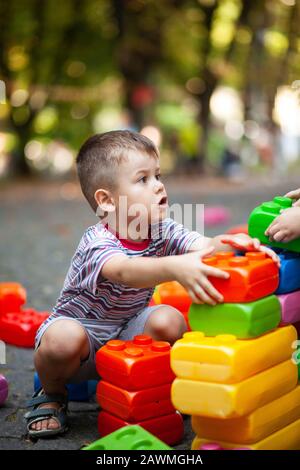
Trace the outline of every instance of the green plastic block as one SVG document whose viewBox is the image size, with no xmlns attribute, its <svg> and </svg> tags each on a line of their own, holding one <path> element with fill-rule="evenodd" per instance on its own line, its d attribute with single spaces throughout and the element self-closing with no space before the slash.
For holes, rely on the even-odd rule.
<svg viewBox="0 0 300 470">
<path fill-rule="evenodd" d="M 137 425 L 133 425 L 124 427 L 96 441 L 88 446 L 83 448 L 82 450 L 157 450 L 173 450 L 171 448 L 141 427 Z"/>
<path fill-rule="evenodd" d="M 271 201 L 265 202 L 260 205 L 253 210 L 250 215 L 248 222 L 248 231 L 250 236 L 259 239 L 262 243 L 270 245 L 270 246 L 284 249 L 296 252 L 300 252 L 300 238 L 292 241 L 288 243 L 284 243 L 271 241 L 269 239 L 265 234 L 266 230 L 276 217 L 280 215 L 280 211 L 288 208 L 292 206 L 292 199 L 284 197 L 278 196 Z"/>
<path fill-rule="evenodd" d="M 231 334 L 241 339 L 253 338 L 263 334 L 277 327 L 281 319 L 281 310 L 279 301 L 275 294 L 253 302 L 245 303 L 226 303 L 213 306 L 201 304 L 192 304 L 189 311 L 188 317 L 190 326 L 193 331 L 200 331 L 209 336 L 215 336 L 221 334 Z"/>
</svg>

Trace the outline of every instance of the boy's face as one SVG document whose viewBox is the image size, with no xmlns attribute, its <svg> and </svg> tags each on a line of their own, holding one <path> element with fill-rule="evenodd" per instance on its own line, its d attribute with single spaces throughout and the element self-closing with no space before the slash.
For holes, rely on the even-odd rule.
<svg viewBox="0 0 300 470">
<path fill-rule="evenodd" d="M 135 152 L 128 154 L 128 160 L 121 163 L 118 170 L 118 188 L 115 195 L 116 211 L 118 216 L 124 214 L 124 201 L 127 205 L 127 225 L 134 219 L 138 220 L 148 228 L 150 223 L 154 223 L 166 217 L 168 205 L 167 193 L 163 184 L 160 179 L 160 172 L 159 159 L 151 155 Z"/>
</svg>

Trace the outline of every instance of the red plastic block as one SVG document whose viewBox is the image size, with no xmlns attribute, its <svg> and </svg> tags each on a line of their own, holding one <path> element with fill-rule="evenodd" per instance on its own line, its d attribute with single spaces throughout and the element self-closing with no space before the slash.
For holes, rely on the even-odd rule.
<svg viewBox="0 0 300 470">
<path fill-rule="evenodd" d="M 14 282 L 4 282 L 0 284 L 0 315 L 4 313 L 12 312 L 16 312 L 20 311 L 21 306 L 26 303 L 26 291 L 21 284 Z"/>
<path fill-rule="evenodd" d="M 102 409 L 118 417 L 131 422 L 132 423 L 176 412 L 171 401 L 171 383 L 148 389 L 137 391 L 128 391 L 101 380 L 97 387 L 97 401 Z"/>
<path fill-rule="evenodd" d="M 215 277 L 209 277 L 210 281 L 214 286 L 224 297 L 224 303 L 239 303 L 252 302 L 261 298 L 272 294 L 277 289 L 279 282 L 279 270 L 277 264 L 269 257 L 265 253 L 259 252 L 249 252 L 244 256 L 236 256 L 231 252 L 217 252 L 214 256 L 201 260 L 206 264 L 220 269 L 231 274 L 229 279 L 219 279 Z"/>
<path fill-rule="evenodd" d="M 37 312 L 33 309 L 25 309 L 19 312 L 7 313 L 0 315 L 0 339 L 9 344 L 10 344 L 22 347 L 34 347 L 35 338 L 36 332 L 42 323 L 48 318 L 49 314 L 48 312 Z"/>
<path fill-rule="evenodd" d="M 169 343 L 161 341 L 153 341 L 150 336 L 144 335 L 139 335 L 134 337 L 133 341 L 110 340 L 96 353 L 96 365 L 98 373 L 102 379 L 124 389 L 132 391 L 148 388 L 170 383 L 176 378 L 170 367 L 170 347 Z"/>
<path fill-rule="evenodd" d="M 168 445 L 174 445 L 178 443 L 182 440 L 184 432 L 184 428 L 182 416 L 177 412 L 152 419 L 150 419 L 141 421 L 136 423 Z M 133 423 L 125 421 L 110 414 L 105 411 L 101 411 L 98 416 L 98 430 L 101 437 L 103 437 L 125 426 L 131 425 Z"/>
</svg>

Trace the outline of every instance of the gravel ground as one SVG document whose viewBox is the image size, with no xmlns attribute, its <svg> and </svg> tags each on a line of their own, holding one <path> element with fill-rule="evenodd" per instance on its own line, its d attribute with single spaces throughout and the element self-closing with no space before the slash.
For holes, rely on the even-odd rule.
<svg viewBox="0 0 300 470">
<path fill-rule="evenodd" d="M 76 183 L 71 181 L 66 183 L 36 183 L 32 184 L 21 182 L 0 187 L 0 214 L 1 220 L 0 241 L 0 281 L 17 281 L 24 285 L 28 294 L 27 305 L 40 310 L 50 310 L 60 292 L 71 258 L 85 228 L 97 222 L 81 195 Z M 98 407 L 95 402 L 70 404 L 70 417 L 71 429 L 64 437 L 40 440 L 33 442 L 26 437 L 23 419 L 25 400 L 31 396 L 33 385 L 33 350 L 7 346 L 7 365 L 1 367 L 0 371 L 9 379 L 10 389 L 8 400 L 0 410 L 0 449 L 79 449 L 84 445 L 97 439 L 97 421 Z M 231 212 L 231 218 L 228 224 L 207 231 L 206 235 L 221 233 L 230 226 L 246 222 L 251 209 L 260 202 L 268 200 L 277 194 L 284 194 L 287 190 L 299 187 L 297 176 L 289 179 L 284 178 L 280 181 L 271 181 L 267 178 L 257 179 L 237 184 L 229 184 L 221 180 L 198 181 L 194 180 L 167 180 L 167 186 L 170 203 L 204 203 L 210 205 L 224 205 Z M 190 426 L 190 419 L 185 418 L 185 439 L 176 449 L 189 449 L 193 435 Z"/>
</svg>

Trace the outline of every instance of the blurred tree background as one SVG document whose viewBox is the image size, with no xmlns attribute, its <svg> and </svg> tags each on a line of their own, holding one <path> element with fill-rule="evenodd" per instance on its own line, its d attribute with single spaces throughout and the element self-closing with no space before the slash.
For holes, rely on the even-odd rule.
<svg viewBox="0 0 300 470">
<path fill-rule="evenodd" d="M 299 94 L 300 90 L 300 2 L 296 0 L 138 0 L 65 0 L 59 3 L 54 0 L 0 0 L 0 177 L 11 175 L 66 175 L 73 171 L 76 152 L 85 139 L 93 133 L 119 128 L 138 130 L 152 138 L 161 149 L 163 170 L 172 173 L 220 173 L 239 178 L 245 170 L 259 172 L 263 168 L 277 172 L 292 170 L 299 164 L 300 134 Z"/>
</svg>

